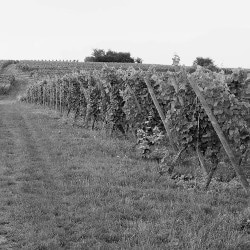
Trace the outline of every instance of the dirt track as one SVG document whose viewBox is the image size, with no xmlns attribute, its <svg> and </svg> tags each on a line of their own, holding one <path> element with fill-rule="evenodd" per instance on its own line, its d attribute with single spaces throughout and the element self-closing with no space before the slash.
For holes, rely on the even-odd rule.
<svg viewBox="0 0 250 250">
<path fill-rule="evenodd" d="M 19 249 L 23 247 L 26 249 L 33 249 L 34 245 L 33 239 L 46 224 L 48 230 L 47 233 L 56 233 L 51 231 L 50 228 L 59 228 L 56 224 L 56 218 L 58 211 L 58 207 L 63 202 L 60 195 L 63 189 L 60 185 L 60 178 L 58 175 L 62 170 L 66 163 L 61 154 L 57 149 L 57 141 L 51 140 L 46 130 L 48 126 L 48 117 L 40 112 L 34 111 L 30 108 L 17 102 L 17 103 L 10 100 L 2 100 L 0 103 L 0 184 L 0 249 Z M 52 119 L 52 124 L 57 121 Z M 55 179 L 57 180 L 55 185 Z"/>
</svg>

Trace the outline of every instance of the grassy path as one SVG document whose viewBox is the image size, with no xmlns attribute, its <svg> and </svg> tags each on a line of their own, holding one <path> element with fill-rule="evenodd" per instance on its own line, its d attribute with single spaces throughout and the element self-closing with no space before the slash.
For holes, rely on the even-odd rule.
<svg viewBox="0 0 250 250">
<path fill-rule="evenodd" d="M 238 185 L 222 185 L 214 186 L 212 191 L 206 193 L 199 189 L 196 183 L 188 186 L 184 183 L 178 183 L 163 176 L 159 182 L 155 183 L 155 164 L 135 159 L 129 142 L 116 140 L 106 139 L 96 132 L 92 132 L 77 128 L 65 123 L 56 113 L 6 100 L 0 100 L 0 249 L 249 249 L 250 243 L 249 230 L 247 220 L 250 214 L 246 198 Z"/>
<path fill-rule="evenodd" d="M 27 242 L 32 245 L 32 240 L 38 238 L 41 230 L 47 234 L 54 233 L 50 230 L 56 226 L 56 218 L 55 214 L 58 206 L 61 206 L 62 199 L 60 181 L 55 181 L 60 170 L 66 164 L 62 164 L 63 158 L 57 153 L 55 143 L 57 142 L 52 142 L 39 122 L 43 119 L 36 115 L 32 117 L 28 111 L 15 104 L 6 103 L 1 105 L 0 117 L 0 133 L 1 161 L 0 165 L 1 175 L 1 198 L 3 198 L 3 211 L 6 211 L 1 222 L 3 233 L 6 233 L 14 244 L 10 244 L 18 248 L 27 245 Z M 8 240 L 5 246 L 9 246 Z"/>
</svg>

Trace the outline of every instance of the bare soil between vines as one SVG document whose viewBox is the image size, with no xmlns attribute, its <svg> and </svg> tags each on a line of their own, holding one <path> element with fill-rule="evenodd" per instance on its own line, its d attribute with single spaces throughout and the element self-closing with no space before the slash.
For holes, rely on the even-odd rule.
<svg viewBox="0 0 250 250">
<path fill-rule="evenodd" d="M 247 198 L 241 187 L 236 181 L 226 184 L 213 182 L 208 192 L 202 191 L 202 184 L 197 181 L 191 183 L 179 182 L 172 180 L 167 176 L 163 176 L 159 181 L 155 182 L 157 175 L 157 164 L 135 158 L 131 143 L 124 140 L 106 138 L 102 133 L 87 130 L 73 126 L 66 120 L 61 118 L 58 113 L 6 99 L 0 99 L 0 249 L 250 249 L 250 210 Z"/>
</svg>

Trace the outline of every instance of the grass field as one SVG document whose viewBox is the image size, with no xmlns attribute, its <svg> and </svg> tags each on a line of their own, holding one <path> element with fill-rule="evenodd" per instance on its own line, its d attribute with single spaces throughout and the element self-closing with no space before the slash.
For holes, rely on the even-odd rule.
<svg viewBox="0 0 250 250">
<path fill-rule="evenodd" d="M 250 249 L 250 213 L 248 200 L 237 181 L 226 183 L 213 182 L 208 192 L 202 191 L 203 179 L 187 182 L 179 180 L 172 180 L 168 176 L 164 176 L 156 182 L 157 172 L 157 164 L 138 159 L 134 151 L 132 142 L 113 138 L 107 138 L 102 132 L 85 130 L 71 125 L 69 120 L 62 118 L 56 113 L 34 107 L 1 101 L 0 138 L 2 152 L 0 195 L 1 199 L 0 242 L 0 249 L 188 249 Z"/>
</svg>

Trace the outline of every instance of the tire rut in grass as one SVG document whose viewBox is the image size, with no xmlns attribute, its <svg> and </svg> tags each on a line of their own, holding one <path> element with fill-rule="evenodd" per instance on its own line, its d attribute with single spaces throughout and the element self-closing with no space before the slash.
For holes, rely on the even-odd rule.
<svg viewBox="0 0 250 250">
<path fill-rule="evenodd" d="M 59 229 L 61 235 L 65 234 L 64 230 L 58 227 L 57 216 L 59 214 L 58 210 L 61 206 L 61 200 L 60 189 L 54 181 L 55 177 L 52 168 L 60 162 L 58 157 L 54 157 L 54 152 L 52 143 L 42 131 L 40 127 L 31 122 L 26 114 L 16 105 L 1 105 L 0 110 L 0 133 L 1 157 L 3 160 L 0 166 L 2 170 L 12 176 L 12 183 L 16 183 L 13 198 L 8 195 L 9 205 L 11 205 L 11 210 L 6 203 L 6 211 L 1 217 L 5 218 L 2 222 L 2 224 L 8 225 L 8 229 L 4 230 L 2 236 L 0 231 L 0 247 L 16 249 L 23 247 L 33 247 L 38 246 L 38 242 L 42 240 L 43 237 L 47 239 L 52 237 L 57 234 Z M 7 186 L 5 192 L 10 192 L 11 188 Z M 5 179 L 0 182 L 5 184 Z"/>
<path fill-rule="evenodd" d="M 15 151 L 15 139 L 13 134 L 10 128 L 5 124 L 8 114 L 5 107 L 1 105 L 0 110 L 0 171 L 0 217 L 0 249 L 12 249 L 13 245 L 12 237 L 13 229 L 12 219 L 13 207 L 15 207 L 16 198 L 15 197 L 17 193 L 17 188 L 15 178 L 15 173 L 16 163 L 14 159 Z"/>
</svg>

